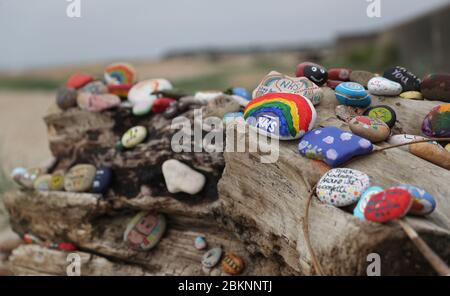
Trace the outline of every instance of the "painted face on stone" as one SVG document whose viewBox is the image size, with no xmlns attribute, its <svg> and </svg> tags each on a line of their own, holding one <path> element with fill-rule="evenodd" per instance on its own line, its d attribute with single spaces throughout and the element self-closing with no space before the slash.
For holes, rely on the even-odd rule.
<svg viewBox="0 0 450 296">
<path fill-rule="evenodd" d="M 157 224 L 157 217 L 156 217 L 153 215 L 146 215 L 148 216 L 144 216 L 137 224 L 136 223 L 135 230 L 141 233 L 142 235 L 146 236 L 150 235 L 153 229 Z"/>
<path fill-rule="evenodd" d="M 310 64 L 312 65 L 305 66 L 304 72 L 305 76 L 306 77 L 315 83 L 320 86 L 321 85 L 325 83 L 328 77 L 328 73 L 327 72 L 324 68 L 320 66 L 315 64 Z"/>
<path fill-rule="evenodd" d="M 145 236 L 141 233 L 134 229 L 130 231 L 127 238 L 128 242 L 134 245 L 139 245 L 144 242 Z"/>
</svg>

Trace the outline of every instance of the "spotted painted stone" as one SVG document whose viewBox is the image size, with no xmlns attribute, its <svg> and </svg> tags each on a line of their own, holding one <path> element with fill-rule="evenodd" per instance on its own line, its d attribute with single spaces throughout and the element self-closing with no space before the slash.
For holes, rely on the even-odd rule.
<svg viewBox="0 0 450 296">
<path fill-rule="evenodd" d="M 383 223 L 389 221 L 402 217 L 407 214 L 412 204 L 412 199 L 410 194 L 407 190 L 400 188 L 390 188 L 381 192 L 371 195 L 364 210 L 364 216 L 366 220 Z"/>
<path fill-rule="evenodd" d="M 364 211 L 371 196 L 375 194 L 383 191 L 383 188 L 378 186 L 373 186 L 368 188 L 367 188 L 362 195 L 353 211 L 355 217 L 356 217 L 362 220 L 365 220 L 364 215 Z"/>
</svg>

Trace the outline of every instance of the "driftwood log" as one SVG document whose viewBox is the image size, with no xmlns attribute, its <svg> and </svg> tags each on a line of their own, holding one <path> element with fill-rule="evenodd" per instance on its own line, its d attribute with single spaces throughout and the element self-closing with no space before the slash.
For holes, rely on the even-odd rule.
<svg viewBox="0 0 450 296">
<path fill-rule="evenodd" d="M 30 232 L 48 241 L 69 241 L 77 244 L 82 261 L 82 274 L 87 275 L 193 275 L 222 274 L 219 268 L 203 270 L 200 262 L 202 253 L 194 248 L 193 241 L 197 235 L 205 235 L 210 246 L 222 245 L 225 251 L 240 254 L 246 262 L 245 275 L 315 275 L 303 228 L 307 198 L 312 187 L 329 168 L 322 163 L 304 158 L 297 153 L 297 141 L 280 142 L 278 150 L 279 158 L 275 163 L 261 163 L 261 152 L 189 153 L 174 153 L 170 148 L 171 135 L 176 131 L 170 129 L 170 121 L 159 115 L 140 118 L 133 117 L 128 109 L 119 109 L 98 114 L 72 109 L 65 112 L 53 111 L 45 118 L 48 128 L 50 148 L 57 161 L 52 170 L 65 169 L 80 162 L 111 166 L 115 173 L 114 185 L 105 197 L 86 193 L 15 191 L 5 194 L 4 201 L 14 230 L 20 234 Z M 378 253 L 381 258 L 381 271 L 382 275 L 435 274 L 398 225 L 392 222 L 384 225 L 360 221 L 351 214 L 351 208 L 340 209 L 323 204 L 314 199 L 310 210 L 309 231 L 311 244 L 326 275 L 366 275 L 367 257 L 370 253 Z M 424 188 L 437 198 L 437 210 L 427 218 L 407 218 L 411 225 L 443 260 L 450 263 L 450 172 L 400 149 L 391 149 L 356 160 L 348 166 L 366 172 L 374 184 L 386 187 L 400 183 L 410 183 Z M 146 253 L 131 251 L 121 240 L 127 222 L 138 210 L 151 209 L 164 213 L 168 218 L 168 231 L 156 248 Z M 9 266 L 14 274 L 66 274 L 67 253 L 31 245 L 24 245 L 14 250 L 9 259 Z M 179 194 L 171 194 L 166 190 L 161 171 L 161 162 L 170 158 L 181 160 L 207 176 L 206 188 L 195 197 Z M 421 121 L 431 108 L 441 102 L 407 100 L 398 98 L 375 98 L 373 105 L 384 104 L 392 106 L 398 115 L 395 133 L 420 134 Z M 113 145 L 127 129 L 138 124 L 148 127 L 150 134 L 147 141 L 130 151 L 116 152 Z M 324 88 L 326 96 L 318 107 L 318 126 L 336 126 L 348 130 L 347 124 L 337 118 L 334 111 L 337 104 L 332 90 Z M 227 141 L 241 139 L 249 145 L 252 140 L 246 132 L 227 133 Z M 192 110 L 184 114 L 192 119 Z"/>
</svg>

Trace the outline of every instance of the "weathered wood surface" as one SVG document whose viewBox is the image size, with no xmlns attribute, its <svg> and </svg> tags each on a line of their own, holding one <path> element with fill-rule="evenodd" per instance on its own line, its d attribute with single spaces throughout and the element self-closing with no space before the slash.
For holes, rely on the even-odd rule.
<svg viewBox="0 0 450 296">
<path fill-rule="evenodd" d="M 62 113 L 53 111 L 45 119 L 49 129 L 50 148 L 58 161 L 54 169 L 67 169 L 71 164 L 83 162 L 112 166 L 117 177 L 111 191 L 103 198 L 90 194 L 78 194 L 59 192 L 16 191 L 5 194 L 5 203 L 10 214 L 13 227 L 19 233 L 31 232 L 50 241 L 71 241 L 76 243 L 87 256 L 96 256 L 86 268 L 85 274 L 116 274 L 127 271 L 131 274 L 158 274 L 191 275 L 211 274 L 201 269 L 201 252 L 194 249 L 193 242 L 196 235 L 205 235 L 210 245 L 222 245 L 226 251 L 233 251 L 243 256 L 247 265 L 245 274 L 279 275 L 284 274 L 314 274 L 303 231 L 307 192 L 329 168 L 320 162 L 308 160 L 297 154 L 297 141 L 280 142 L 279 160 L 272 164 L 261 164 L 261 154 L 255 152 L 199 153 L 174 153 L 170 148 L 170 138 L 175 131 L 170 130 L 170 121 L 159 115 L 135 119 L 126 108 L 97 114 L 73 109 Z M 313 247 L 326 274 L 335 275 L 364 275 L 367 267 L 366 257 L 371 251 L 382 255 L 382 274 L 435 274 L 395 223 L 384 225 L 360 221 L 348 213 L 351 209 L 337 209 L 314 200 L 310 213 L 310 236 Z M 408 218 L 415 228 L 438 254 L 450 263 L 450 187 L 449 182 L 450 172 L 399 149 L 393 149 L 351 162 L 349 166 L 368 173 L 374 185 L 389 186 L 401 183 L 410 183 L 424 188 L 437 198 L 437 210 L 428 218 Z M 133 252 L 122 243 L 122 236 L 128 219 L 141 209 L 152 209 L 167 214 L 170 228 L 159 245 L 148 253 Z M 65 274 L 66 258 L 64 253 L 35 246 L 22 246 L 13 253 L 10 262 L 14 274 Z M 165 188 L 160 166 L 168 158 L 180 159 L 205 174 L 208 179 L 206 189 L 197 197 L 169 194 Z M 421 121 L 432 107 L 441 102 L 413 101 L 398 98 L 374 99 L 372 105 L 382 104 L 391 105 L 397 112 L 398 120 L 394 133 L 420 134 Z M 149 127 L 150 138 L 132 150 L 118 153 L 114 149 L 114 144 L 126 130 L 137 123 Z M 348 130 L 347 124 L 336 117 L 334 112 L 337 102 L 331 89 L 325 88 L 326 96 L 318 108 L 318 126 L 336 126 Z M 44 256 L 46 264 L 38 265 L 36 256 Z M 244 133 L 236 136 L 248 140 L 248 135 Z M 220 268 L 214 268 L 212 274 L 220 274 Z M 185 115 L 192 117 L 191 111 Z"/>
<path fill-rule="evenodd" d="M 329 168 L 325 164 L 299 156 L 296 142 L 280 142 L 278 161 L 272 164 L 261 164 L 259 153 L 225 153 L 226 168 L 219 184 L 219 193 L 224 212 L 223 216 L 229 226 L 235 224 L 250 226 L 251 232 L 237 232 L 242 240 L 257 245 L 264 255 L 269 256 L 274 253 L 280 254 L 288 265 L 303 274 L 313 274 L 310 255 L 307 250 L 303 227 L 308 189 L 312 187 Z M 314 200 L 310 213 L 310 236 L 313 247 L 326 274 L 333 275 L 364 275 L 367 265 L 366 258 L 369 253 L 374 252 L 381 254 L 383 274 L 430 274 L 434 273 L 408 240 L 399 227 L 392 223 L 384 225 L 360 221 L 348 212 L 319 202 Z M 450 263 L 450 186 L 449 182 L 450 172 L 400 149 L 393 149 L 365 157 L 351 163 L 348 167 L 363 171 L 370 176 L 373 184 L 387 187 L 402 183 L 410 183 L 426 189 L 437 199 L 437 210 L 428 218 L 408 218 L 418 231 L 438 254 Z M 420 127 L 409 117 L 423 118 L 431 107 L 440 102 L 414 102 L 398 98 L 388 98 L 381 103 L 395 106 L 404 133 L 420 134 Z M 337 126 L 348 130 L 347 124 L 334 116 L 335 101 L 329 95 L 318 108 L 318 126 Z M 244 141 L 250 141 L 247 133 L 237 133 L 237 137 Z M 406 118 L 402 116 L 402 112 L 409 114 Z"/>
</svg>

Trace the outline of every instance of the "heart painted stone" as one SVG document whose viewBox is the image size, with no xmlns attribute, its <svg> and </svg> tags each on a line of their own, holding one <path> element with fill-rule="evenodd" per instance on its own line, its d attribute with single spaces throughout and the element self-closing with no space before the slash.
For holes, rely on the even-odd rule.
<svg viewBox="0 0 450 296">
<path fill-rule="evenodd" d="M 424 140 L 427 138 L 420 136 L 405 134 L 400 134 L 398 135 L 394 135 L 390 137 L 387 141 L 390 145 L 397 145 L 401 144 L 408 143 L 419 140 Z M 404 145 L 406 146 L 400 146 L 399 149 L 401 149 L 405 151 L 408 151 L 409 149 L 408 145 Z"/>
<path fill-rule="evenodd" d="M 51 183 L 52 175 L 48 174 L 45 174 L 40 176 L 35 180 L 34 185 L 34 189 L 40 191 L 50 191 L 51 189 Z"/>
<path fill-rule="evenodd" d="M 328 171 L 327 173 L 322 176 L 317 185 L 316 192 L 318 199 L 322 202 L 338 207 L 342 207 L 350 205 L 358 201 L 362 194 L 370 185 L 370 179 L 368 175 L 357 170 L 345 168 L 337 168 Z"/>
<path fill-rule="evenodd" d="M 231 275 L 236 275 L 240 274 L 244 270 L 245 266 L 244 262 L 240 256 L 233 254 L 227 254 L 223 259 L 221 265 L 224 272 Z"/>
<path fill-rule="evenodd" d="M 356 70 L 358 71 L 352 71 L 349 78 L 350 81 L 357 83 L 363 86 L 363 87 L 367 87 L 368 85 L 369 80 L 376 76 L 372 73 L 367 71 L 362 71 Z"/>
<path fill-rule="evenodd" d="M 395 219 L 400 218 L 407 214 L 412 204 L 412 199 L 410 193 L 406 190 L 399 188 L 389 188 L 381 192 L 371 195 L 364 210 L 364 216 L 366 220 L 377 222 L 387 222 Z"/>
<path fill-rule="evenodd" d="M 94 179 L 96 171 L 95 166 L 88 164 L 78 164 L 71 168 L 66 175 L 64 179 L 64 187 L 66 191 L 71 192 L 85 192 L 91 189 L 92 183 Z"/>
<path fill-rule="evenodd" d="M 433 196 L 426 191 L 418 187 L 411 185 L 403 184 L 398 187 L 407 190 L 410 194 L 412 198 L 412 205 L 408 213 L 410 214 L 422 216 L 431 214 L 435 210 L 436 202 Z"/>
<path fill-rule="evenodd" d="M 309 62 L 305 62 L 297 65 L 296 70 L 296 77 L 305 77 L 314 82 L 316 85 L 321 86 L 326 83 L 326 82 L 328 78 L 328 73 L 326 69 L 324 67 L 314 63 Z"/>
<path fill-rule="evenodd" d="M 257 98 L 269 93 L 288 93 L 300 95 L 307 98 L 311 101 L 313 105 L 317 105 L 324 96 L 323 90 L 314 83 L 305 77 L 299 77 L 295 78 L 287 76 L 275 71 L 273 71 L 266 75 L 263 79 L 258 86 L 253 92 L 253 98 Z"/>
<path fill-rule="evenodd" d="M 418 143 L 409 145 L 409 151 L 413 154 L 419 157 L 435 164 L 448 170 L 450 170 L 450 153 L 440 145 L 435 142 L 426 142 L 422 143 Z"/>
<path fill-rule="evenodd" d="M 382 121 L 387 124 L 389 128 L 391 128 L 395 125 L 397 118 L 395 111 L 390 106 L 384 105 L 378 105 L 376 106 L 370 107 L 364 111 L 363 115 L 371 118 L 378 119 Z"/>
<path fill-rule="evenodd" d="M 203 236 L 199 236 L 195 238 L 195 240 L 194 245 L 197 250 L 202 250 L 206 248 L 207 246 L 207 244 L 205 238 Z"/>
<path fill-rule="evenodd" d="M 212 268 L 218 264 L 221 258 L 222 254 L 222 248 L 218 247 L 208 250 L 203 256 L 202 259 L 202 265 L 207 268 Z"/>
<path fill-rule="evenodd" d="M 121 141 L 123 147 L 129 149 L 134 147 L 143 142 L 147 136 L 147 129 L 143 126 L 136 126 L 131 128 L 122 136 Z"/>
<path fill-rule="evenodd" d="M 149 250 L 153 248 L 158 244 L 162 237 L 166 229 L 166 219 L 164 215 L 153 212 L 140 212 L 129 222 L 125 231 L 123 239 L 128 245 L 131 248 L 138 251 L 145 251 Z"/>
<path fill-rule="evenodd" d="M 335 90 L 337 100 L 342 104 L 345 105 L 363 107 L 370 105 L 371 101 L 371 97 L 367 92 L 362 85 L 352 82 L 345 82 L 338 85 Z"/>
<path fill-rule="evenodd" d="M 336 127 L 331 126 L 329 127 L 321 128 L 310 131 L 303 136 L 298 147 L 300 154 L 311 159 L 322 160 L 330 166 L 335 167 L 342 165 L 353 157 L 370 153 L 373 149 L 372 143 L 368 140 L 358 136 L 350 132 L 344 131 Z"/>
<path fill-rule="evenodd" d="M 400 95 L 401 98 L 415 100 L 422 100 L 424 99 L 422 93 L 417 91 L 408 91 L 406 92 L 402 92 Z"/>
<path fill-rule="evenodd" d="M 349 126 L 350 130 L 355 134 L 367 139 L 373 143 L 381 142 L 387 139 L 390 134 L 390 130 L 388 126 L 382 121 L 378 119 L 365 116 L 358 116 L 349 121 Z"/>
<path fill-rule="evenodd" d="M 93 81 L 93 77 L 90 75 L 82 73 L 76 73 L 71 76 L 70 76 L 65 85 L 68 88 L 78 89 L 83 87 L 85 85 L 92 81 Z"/>
<path fill-rule="evenodd" d="M 177 160 L 173 159 L 170 159 L 165 161 L 162 165 L 162 171 L 165 181 L 167 189 L 170 193 L 175 193 L 184 192 L 193 195 L 199 193 L 203 188 L 206 182 L 205 176 L 201 173 L 194 170 L 187 165 Z"/>
<path fill-rule="evenodd" d="M 63 87 L 58 89 L 56 99 L 56 103 L 59 108 L 63 110 L 66 110 L 77 106 L 77 99 L 78 93 L 75 89 L 71 88 L 67 88 Z"/>
<path fill-rule="evenodd" d="M 105 68 L 104 75 L 105 82 L 109 85 L 131 85 L 135 83 L 136 79 L 136 72 L 134 68 L 131 64 L 125 63 L 116 63 L 109 65 Z"/>
<path fill-rule="evenodd" d="M 439 105 L 434 107 L 427 115 L 423 121 L 422 126 L 422 130 L 423 134 L 432 137 L 440 138 L 443 137 L 450 137 L 450 104 Z"/>
<path fill-rule="evenodd" d="M 373 186 L 368 188 L 367 188 L 362 195 L 353 211 L 354 216 L 360 219 L 361 220 L 365 220 L 364 215 L 364 210 L 371 196 L 375 194 L 383 191 L 383 188 L 378 186 Z"/>
<path fill-rule="evenodd" d="M 105 194 L 109 188 L 110 185 L 112 180 L 113 174 L 113 172 L 111 168 L 106 167 L 102 167 L 98 169 L 97 169 L 92 186 L 92 192 L 98 194 Z"/>
<path fill-rule="evenodd" d="M 390 80 L 383 77 L 375 77 L 368 81 L 368 89 L 371 94 L 381 96 L 398 96 L 402 91 L 402 86 L 398 83 Z"/>
<path fill-rule="evenodd" d="M 93 81 L 87 84 L 80 89 L 80 92 L 86 92 L 94 94 L 104 94 L 108 93 L 108 89 L 106 85 L 101 81 L 96 80 L 98 81 Z"/>
<path fill-rule="evenodd" d="M 172 102 L 176 102 L 175 101 L 174 99 L 161 97 L 162 98 L 157 98 L 154 102 L 151 111 L 154 113 L 162 113 L 169 107 Z"/>
<path fill-rule="evenodd" d="M 436 74 L 431 74 L 425 77 L 421 84 L 421 92 L 426 99 L 431 100 L 437 100 L 446 102 L 450 104 L 450 74 L 446 73 L 434 73 Z"/>
<path fill-rule="evenodd" d="M 420 79 L 415 75 L 409 71 L 405 68 L 404 67 L 396 66 L 397 67 L 392 67 L 386 70 L 384 73 L 383 77 L 384 77 L 392 81 L 399 83 L 404 91 L 420 91 L 420 87 L 421 83 Z"/>
<path fill-rule="evenodd" d="M 269 135 L 267 136 L 278 138 L 282 140 L 288 140 L 300 138 L 306 132 L 312 129 L 315 123 L 317 115 L 314 107 L 309 100 L 302 96 L 294 94 L 284 93 L 270 93 L 254 99 L 247 105 L 244 111 L 244 117 L 247 123 L 252 127 L 256 128 L 261 133 Z"/>
<path fill-rule="evenodd" d="M 333 68 L 328 70 L 328 80 L 335 80 L 344 82 L 349 80 L 350 79 L 350 75 L 352 72 L 352 70 L 347 68 Z"/>
</svg>

